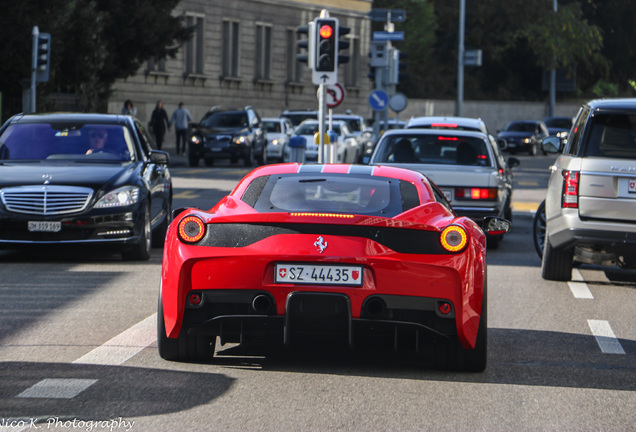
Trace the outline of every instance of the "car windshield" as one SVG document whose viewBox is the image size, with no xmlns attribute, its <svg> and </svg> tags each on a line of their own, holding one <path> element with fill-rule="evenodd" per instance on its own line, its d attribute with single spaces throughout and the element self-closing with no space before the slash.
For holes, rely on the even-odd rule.
<svg viewBox="0 0 636 432">
<path fill-rule="evenodd" d="M 485 141 L 481 138 L 460 136 L 427 134 L 428 135 L 391 135 L 383 138 L 378 145 L 377 154 L 374 162 L 385 163 L 437 164 L 448 165 L 492 166 L 491 158 Z"/>
<path fill-rule="evenodd" d="M 509 123 L 504 130 L 514 132 L 534 132 L 536 127 L 534 123 L 522 122 L 516 122 L 512 123 Z"/>
<path fill-rule="evenodd" d="M 402 212 L 402 208 L 404 204 L 400 198 L 400 183 L 387 178 L 349 175 L 351 174 L 333 175 L 315 174 L 317 175 L 291 175 L 271 176 L 253 207 L 260 212 L 305 212 L 340 213 L 370 215 L 379 215 L 387 217 L 391 217 Z M 412 202 L 409 207 L 420 205 Z"/>
<path fill-rule="evenodd" d="M 246 113 L 242 111 L 236 112 L 221 112 L 213 113 L 203 118 L 201 122 L 202 127 L 213 129 L 233 129 L 247 127 L 248 125 L 248 119 Z"/>
<path fill-rule="evenodd" d="M 545 125 L 549 127 L 566 129 L 570 129 L 572 125 L 572 119 L 570 118 L 549 118 L 544 121 Z"/>
<path fill-rule="evenodd" d="M 281 123 L 277 121 L 276 122 L 272 121 L 263 121 L 263 129 L 264 129 L 266 133 L 281 133 Z"/>
<path fill-rule="evenodd" d="M 134 159 L 134 146 L 132 138 L 127 127 L 121 125 L 80 123 L 65 124 L 47 123 L 16 123 L 8 126 L 0 137 L 0 160 L 24 160 L 35 161 L 39 160 L 112 161 L 130 161 Z"/>
<path fill-rule="evenodd" d="M 313 135 L 318 132 L 319 127 L 318 123 L 314 122 L 310 122 L 312 123 L 304 123 L 297 127 L 295 134 L 299 135 Z"/>
<path fill-rule="evenodd" d="M 592 126 L 589 135 L 587 147 L 587 156 L 594 156 L 625 159 L 636 159 L 636 114 L 598 114 L 594 116 Z"/>
</svg>

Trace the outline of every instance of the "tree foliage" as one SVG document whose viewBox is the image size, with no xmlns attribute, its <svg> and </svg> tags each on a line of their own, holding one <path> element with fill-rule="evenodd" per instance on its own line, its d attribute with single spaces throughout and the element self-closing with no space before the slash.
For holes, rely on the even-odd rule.
<svg viewBox="0 0 636 432">
<path fill-rule="evenodd" d="M 26 2 L 12 2 L 8 0 L 0 0 L 0 10 L 4 11 L 0 30 L 0 58 L 6 59 L 0 65 L 0 90 L 3 94 L 5 114 L 19 112 L 21 108 L 22 92 L 21 83 L 30 78 L 32 42 L 32 29 L 36 24 L 40 31 L 50 33 L 52 38 L 50 79 L 48 83 L 37 84 L 38 108 L 49 108 L 47 94 L 54 92 L 75 93 L 79 108 L 86 111 L 103 110 L 114 81 L 134 75 L 149 58 L 164 58 L 174 56 L 180 45 L 189 39 L 192 33 L 181 17 L 171 15 L 179 0 L 30 0 Z"/>
<path fill-rule="evenodd" d="M 561 68 L 574 68 L 576 72 L 577 93 L 565 96 L 596 96 L 599 88 L 616 88 L 616 95 L 633 95 L 633 90 L 629 83 L 636 76 L 636 47 L 633 43 L 636 29 L 632 22 L 636 12 L 636 2 L 630 0 L 558 0 L 558 12 L 553 11 L 553 2 L 548 0 L 466 0 L 465 35 L 465 49 L 482 49 L 484 64 L 480 67 L 466 67 L 464 77 L 465 97 L 473 99 L 516 100 L 542 100 L 547 96 L 542 86 L 543 73 L 554 66 Z M 395 26 L 405 31 L 404 51 L 408 51 L 409 75 L 408 85 L 401 84 L 400 89 L 410 97 L 427 98 L 453 98 L 456 94 L 459 11 L 459 0 L 375 0 L 373 7 L 406 9 L 407 22 Z M 426 37 L 420 38 L 417 33 L 424 33 Z"/>
</svg>

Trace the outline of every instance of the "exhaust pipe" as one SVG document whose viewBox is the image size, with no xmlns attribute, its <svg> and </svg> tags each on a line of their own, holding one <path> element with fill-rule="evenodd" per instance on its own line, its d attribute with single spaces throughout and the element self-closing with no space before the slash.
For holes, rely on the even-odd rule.
<svg viewBox="0 0 636 432">
<path fill-rule="evenodd" d="M 271 310 L 273 303 L 270 297 L 264 294 L 260 294 L 255 296 L 252 302 L 252 307 L 254 311 L 259 314 L 266 314 Z"/>
<path fill-rule="evenodd" d="M 365 304 L 365 308 L 367 315 L 371 318 L 378 318 L 382 316 L 385 312 L 387 308 L 385 303 L 380 297 L 374 297 L 367 300 Z"/>
</svg>

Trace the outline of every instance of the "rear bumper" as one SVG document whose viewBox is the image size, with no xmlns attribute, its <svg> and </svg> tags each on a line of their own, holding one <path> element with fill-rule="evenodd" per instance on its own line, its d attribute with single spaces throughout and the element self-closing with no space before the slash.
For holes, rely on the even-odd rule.
<svg viewBox="0 0 636 432">
<path fill-rule="evenodd" d="M 267 341 L 295 347 L 323 340 L 333 344 L 355 348 L 371 338 L 375 343 L 382 341 L 397 350 L 419 351 L 424 342 L 457 339 L 454 305 L 448 314 L 442 315 L 438 307 L 440 303 L 449 301 L 443 299 L 390 295 L 371 295 L 364 300 L 358 318 L 353 318 L 352 305 L 348 295 L 343 293 L 304 292 L 292 292 L 287 296 L 284 315 L 278 315 L 274 297 L 265 291 L 253 290 L 216 290 L 200 292 L 204 301 L 197 307 L 186 305 L 182 332 L 220 336 L 222 343 Z"/>
</svg>

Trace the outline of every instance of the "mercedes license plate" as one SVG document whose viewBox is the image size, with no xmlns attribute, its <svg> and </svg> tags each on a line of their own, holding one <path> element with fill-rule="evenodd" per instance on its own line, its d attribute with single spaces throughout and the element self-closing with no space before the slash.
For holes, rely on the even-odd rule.
<svg viewBox="0 0 636 432">
<path fill-rule="evenodd" d="M 31 232 L 57 232 L 61 231 L 61 221 L 28 221 L 28 230 Z"/>
<path fill-rule="evenodd" d="M 306 284 L 315 285 L 334 285 L 357 286 L 362 286 L 363 278 L 362 280 L 363 271 L 362 266 L 340 265 L 324 265 L 302 264 L 276 264 L 276 268 L 275 283 L 282 283 Z"/>
</svg>

